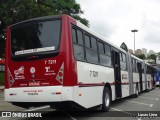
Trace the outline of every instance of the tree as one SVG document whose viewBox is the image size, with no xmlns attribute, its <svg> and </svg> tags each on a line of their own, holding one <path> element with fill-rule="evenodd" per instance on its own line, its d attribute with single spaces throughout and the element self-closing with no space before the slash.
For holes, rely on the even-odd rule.
<svg viewBox="0 0 160 120">
<path fill-rule="evenodd" d="M 156 63 L 156 55 L 154 54 L 152 54 L 148 56 L 147 59 L 153 59 Z"/>
<path fill-rule="evenodd" d="M 83 12 L 80 7 L 80 4 L 76 3 L 76 1 L 74 0 L 1 0 L 0 3 L 0 15 L 2 19 L 2 20 L 7 26 L 15 23 L 21 21 L 32 18 L 37 17 L 43 16 L 52 15 L 66 14 L 71 16 L 79 20 L 84 24 L 87 26 L 89 26 L 89 21 L 84 18 L 82 18 L 81 19 L 80 14 L 83 14 Z"/>
<path fill-rule="evenodd" d="M 81 10 L 80 6 L 81 5 L 75 2 L 77 1 L 73 0 L 46 0 L 46 2 L 45 2 L 42 0 L 41 0 L 36 1 L 40 4 L 44 5 L 51 8 L 52 12 L 52 14 L 65 14 L 69 15 L 78 20 L 82 23 L 87 26 L 89 26 L 89 21 L 87 19 L 83 18 L 82 18 L 78 15 L 81 14 L 85 13 Z"/>
<path fill-rule="evenodd" d="M 121 48 L 125 50 L 127 52 L 128 52 L 128 48 L 126 44 L 123 42 L 120 47 Z"/>
<path fill-rule="evenodd" d="M 140 54 L 142 55 L 136 55 L 136 57 L 137 57 L 144 60 L 146 58 L 144 54 Z"/>
<path fill-rule="evenodd" d="M 86 19 L 79 16 L 84 13 L 83 12 L 81 9 L 80 4 L 76 3 L 76 1 L 74 0 L 0 0 L 0 21 L 4 24 L 0 24 L 0 43 L 4 41 L 5 39 L 5 32 L 6 26 L 8 26 L 10 25 L 24 20 L 33 18 L 38 17 L 52 15 L 66 14 L 71 16 L 83 23 L 84 25 L 89 26 L 89 21 Z M 1 52 L 0 55 L 2 54 Z M 0 49 L 2 49 L 1 47 Z"/>
</svg>

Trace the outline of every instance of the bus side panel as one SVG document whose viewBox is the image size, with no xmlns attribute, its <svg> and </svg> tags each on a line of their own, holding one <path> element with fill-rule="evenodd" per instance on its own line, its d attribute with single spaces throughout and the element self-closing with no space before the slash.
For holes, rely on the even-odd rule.
<svg viewBox="0 0 160 120">
<path fill-rule="evenodd" d="M 113 83 L 114 81 L 114 72 L 113 68 L 110 68 L 97 65 L 81 62 L 77 61 L 77 65 L 78 79 L 78 83 L 79 87 L 78 94 L 82 94 L 79 96 L 78 97 L 78 102 L 79 104 L 83 104 L 83 106 L 88 107 L 94 106 L 102 104 L 102 99 L 103 91 L 105 83 Z M 113 96 L 114 98 L 114 95 Z"/>
<path fill-rule="evenodd" d="M 142 79 L 143 91 L 145 90 L 145 83 L 146 85 L 145 81 L 146 83 L 145 79 L 145 75 L 146 74 L 142 73 Z"/>
<path fill-rule="evenodd" d="M 151 75 L 149 74 L 147 74 L 147 89 L 149 89 L 150 91 L 151 87 Z"/>
<path fill-rule="evenodd" d="M 121 73 L 122 87 L 122 97 L 130 96 L 129 95 L 129 80 L 128 71 L 122 71 L 121 69 Z"/>
<path fill-rule="evenodd" d="M 139 83 L 139 75 L 138 73 L 133 73 L 133 80 L 134 86 L 133 84 L 134 88 L 133 86 L 134 90 L 134 95 L 135 93 L 136 87 L 136 83 L 138 83 Z M 138 88 L 140 91 L 140 87 L 139 84 L 138 84 Z"/>
</svg>

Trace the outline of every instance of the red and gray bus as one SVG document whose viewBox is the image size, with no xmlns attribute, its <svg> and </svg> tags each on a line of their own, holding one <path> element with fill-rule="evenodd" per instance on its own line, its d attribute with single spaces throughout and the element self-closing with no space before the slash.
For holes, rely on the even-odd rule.
<svg viewBox="0 0 160 120">
<path fill-rule="evenodd" d="M 62 108 L 67 105 L 73 106 L 78 106 L 84 108 L 88 108 L 96 106 L 101 106 L 101 111 L 106 111 L 109 109 L 111 101 L 133 95 L 137 97 L 139 92 L 146 90 L 151 89 L 151 75 L 152 67 L 136 57 L 127 53 L 127 52 L 106 40 L 105 38 L 94 32 L 76 20 L 66 15 L 61 15 L 59 16 L 53 16 L 41 17 L 32 19 L 17 23 L 8 27 L 7 28 L 6 53 L 5 76 L 5 100 L 17 106 L 26 107 L 48 105 L 54 108 Z"/>
</svg>

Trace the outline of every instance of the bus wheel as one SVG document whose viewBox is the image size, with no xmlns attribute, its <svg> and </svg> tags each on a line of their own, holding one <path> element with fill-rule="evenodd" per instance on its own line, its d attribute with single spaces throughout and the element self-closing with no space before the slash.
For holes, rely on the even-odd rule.
<svg viewBox="0 0 160 120">
<path fill-rule="evenodd" d="M 136 86 L 135 95 L 135 97 L 138 97 L 139 93 L 138 88 L 138 86 Z"/>
<path fill-rule="evenodd" d="M 109 110 L 111 102 L 111 99 L 110 96 L 111 98 L 110 94 L 110 90 L 106 87 L 105 86 L 103 93 L 103 99 L 102 97 L 103 101 L 101 109 L 103 112 L 107 112 Z"/>
</svg>

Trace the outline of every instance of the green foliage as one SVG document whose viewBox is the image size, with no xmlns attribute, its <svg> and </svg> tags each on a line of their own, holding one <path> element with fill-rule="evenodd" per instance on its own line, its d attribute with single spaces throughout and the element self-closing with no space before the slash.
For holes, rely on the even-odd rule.
<svg viewBox="0 0 160 120">
<path fill-rule="evenodd" d="M 148 56 L 147 59 L 151 59 L 156 60 L 156 55 L 154 54 L 152 54 Z"/>
<path fill-rule="evenodd" d="M 127 52 L 128 52 L 128 48 L 126 44 L 123 42 L 120 47 L 121 48 L 125 50 Z"/>
<path fill-rule="evenodd" d="M 4 83 L 4 72 L 0 72 L 0 85 L 3 85 Z"/>
<path fill-rule="evenodd" d="M 89 22 L 87 19 L 79 17 L 81 16 L 79 15 L 84 13 L 83 12 L 81 9 L 80 4 L 76 3 L 76 0 L 0 0 L 0 22 L 1 20 L 2 24 L 0 24 L 0 44 L 1 42 L 0 51 L 0 57 L 2 57 L 2 53 L 1 53 L 5 47 L 4 43 L 5 39 L 5 32 L 6 26 L 25 20 L 37 17 L 53 15 L 66 14 L 71 16 L 83 23 L 84 25 L 89 26 Z"/>
<path fill-rule="evenodd" d="M 0 17 L 6 26 L 28 19 L 43 16 L 53 15 L 66 14 L 72 16 L 83 22 L 84 24 L 88 26 L 89 22 L 89 21 L 79 16 L 81 14 L 83 14 L 83 12 L 80 7 L 80 4 L 76 3 L 76 1 L 74 0 L 37 0 L 37 3 L 36 0 L 2 0 L 0 4 Z M 75 17 L 76 16 L 78 17 Z"/>
<path fill-rule="evenodd" d="M 144 54 L 140 54 L 142 55 L 136 55 L 136 57 L 137 57 L 144 60 L 146 58 Z"/>
</svg>

